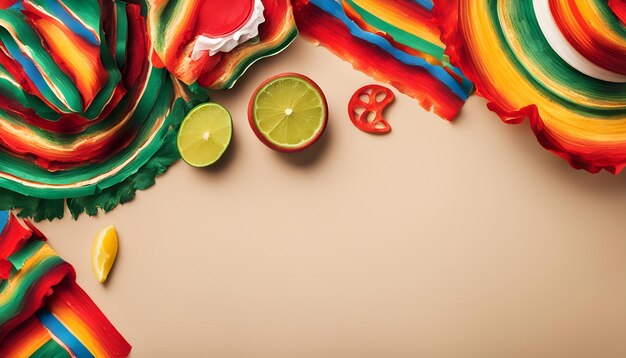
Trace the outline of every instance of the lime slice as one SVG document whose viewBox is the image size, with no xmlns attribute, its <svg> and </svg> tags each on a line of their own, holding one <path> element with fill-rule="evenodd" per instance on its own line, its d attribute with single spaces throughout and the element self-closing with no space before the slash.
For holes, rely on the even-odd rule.
<svg viewBox="0 0 626 358">
<path fill-rule="evenodd" d="M 232 120 L 229 112 L 221 105 L 214 103 L 205 103 L 194 108 L 187 116 L 182 123 L 177 138 L 177 143 L 179 152 L 183 160 L 190 165 L 196 167 L 204 167 L 212 164 L 219 160 L 229 145 L 232 137 Z"/>
<path fill-rule="evenodd" d="M 273 77 L 267 80 L 258 87 L 250 101 L 249 108 L 249 121 L 252 128 L 259 139 L 270 148 L 284 152 L 292 152 L 304 149 L 316 142 L 324 132 L 327 124 L 328 110 L 325 96 L 317 84 L 310 79 L 302 75 L 293 73 L 285 73 Z"/>
<path fill-rule="evenodd" d="M 114 226 L 109 226 L 102 229 L 96 236 L 92 245 L 92 267 L 97 279 L 101 283 L 105 282 L 117 256 L 118 246 L 118 238 L 116 230 Z"/>
</svg>

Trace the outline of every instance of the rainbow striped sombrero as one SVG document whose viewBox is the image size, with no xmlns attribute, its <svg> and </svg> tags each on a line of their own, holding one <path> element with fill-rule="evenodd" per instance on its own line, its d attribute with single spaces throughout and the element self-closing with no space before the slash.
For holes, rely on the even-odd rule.
<svg viewBox="0 0 626 358">
<path fill-rule="evenodd" d="M 529 117 L 532 129 L 540 143 L 546 148 L 569 161 L 573 167 L 594 172 L 604 169 L 616 174 L 626 166 L 626 27 L 624 21 L 624 1 L 580 0 L 435 0 L 434 14 L 442 26 L 442 38 L 452 62 L 460 67 L 464 74 L 475 83 L 478 93 L 489 100 L 489 108 L 497 113 L 506 123 L 518 123 Z"/>
</svg>

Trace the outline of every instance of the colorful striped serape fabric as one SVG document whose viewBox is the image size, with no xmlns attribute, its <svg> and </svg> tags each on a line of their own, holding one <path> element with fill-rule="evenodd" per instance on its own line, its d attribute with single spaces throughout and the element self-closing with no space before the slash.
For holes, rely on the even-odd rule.
<svg viewBox="0 0 626 358">
<path fill-rule="evenodd" d="M 461 73 L 458 68 L 452 66 L 444 52 L 444 45 L 439 38 L 439 29 L 432 16 L 433 1 L 427 0 L 294 0 L 294 8 L 296 22 L 301 33 L 315 42 L 319 43 L 340 57 L 352 63 L 354 67 L 380 81 L 389 83 L 404 93 L 418 100 L 425 109 L 431 110 L 448 121 L 454 119 L 473 90 L 473 85 Z"/>
<path fill-rule="evenodd" d="M 595 173 L 603 169 L 613 173 L 619 173 L 626 164 L 626 27 L 619 16 L 623 16 L 623 1 L 589 0 L 442 0 L 435 2 L 435 14 L 443 28 L 443 37 L 449 56 L 476 85 L 478 93 L 489 101 L 489 108 L 497 113 L 506 123 L 519 123 L 528 117 L 538 141 L 547 149 L 565 159 L 574 167 Z"/>
<path fill-rule="evenodd" d="M 47 243 L 45 238 L 30 222 L 22 222 L 11 214 L 0 211 L 0 357 L 6 358 L 37 357 L 74 357 L 78 358 L 101 357 L 128 357 L 131 347 L 80 287 L 76 284 L 74 269 L 54 252 Z"/>
</svg>

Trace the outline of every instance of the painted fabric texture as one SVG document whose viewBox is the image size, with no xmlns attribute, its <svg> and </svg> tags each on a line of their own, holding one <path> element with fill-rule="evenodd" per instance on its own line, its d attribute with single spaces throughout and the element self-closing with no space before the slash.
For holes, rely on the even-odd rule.
<svg viewBox="0 0 626 358">
<path fill-rule="evenodd" d="M 194 41 L 203 30 L 195 25 L 209 21 L 215 14 L 202 11 L 203 1 L 49 0 L 15 0 L 0 2 L 0 189 L 0 210 L 19 209 L 19 215 L 37 220 L 62 218 L 66 204 L 75 219 L 83 212 L 93 216 L 100 210 L 108 211 L 134 198 L 136 191 L 148 188 L 179 156 L 175 141 L 175 135 L 182 119 L 196 104 L 208 100 L 205 88 L 229 88 L 255 60 L 279 52 L 294 39 L 297 32 L 288 0 L 259 0 L 257 12 L 263 11 L 264 20 L 258 28 L 258 36 L 237 46 L 231 52 L 205 53 L 196 61 L 189 59 Z"/>
<path fill-rule="evenodd" d="M 74 218 L 84 212 L 94 216 L 100 208 L 106 211 L 133 198 L 136 192 L 152 185 L 156 176 L 164 172 L 169 165 L 178 158 L 174 143 L 175 130 L 191 105 L 184 97 L 186 91 L 163 70 L 155 67 L 151 61 L 152 47 L 146 30 L 145 10 L 140 5 L 123 1 L 71 0 L 64 1 L 50 0 L 19 1 L 0 11 L 0 156 L 0 209 L 21 209 L 20 215 L 40 219 L 62 218 L 66 201 Z"/>
<path fill-rule="evenodd" d="M 301 33 L 313 41 L 329 49 L 344 60 L 351 62 L 354 67 L 378 80 L 392 85 L 402 92 L 416 99 L 425 109 L 430 110 L 447 120 L 454 119 L 473 90 L 473 84 L 464 77 L 459 69 L 451 65 L 444 51 L 445 46 L 439 38 L 439 29 L 434 20 L 432 12 L 433 3 L 429 0 L 294 0 L 294 8 L 296 22 Z"/>
<path fill-rule="evenodd" d="M 540 143 L 547 149 L 567 160 L 573 167 L 594 173 L 604 169 L 613 173 L 620 172 L 626 164 L 626 28 L 623 22 L 623 1 L 579 0 L 541 0 L 525 1 L 503 0 L 447 0 L 435 2 L 434 14 L 442 27 L 442 38 L 452 62 L 460 67 L 465 75 L 475 83 L 478 93 L 489 101 L 488 107 L 495 112 L 507 123 L 519 123 L 528 118 L 532 129 Z"/>
<path fill-rule="evenodd" d="M 29 222 L 22 222 L 12 215 L 7 215 L 5 211 L 0 218 L 0 266 L 0 356 L 9 358 L 18 357 L 128 357 L 131 347 L 80 287 L 75 282 L 75 273 L 72 266 L 59 257 L 48 245 L 44 236 Z"/>
<path fill-rule="evenodd" d="M 626 0 L 609 0 L 609 7 L 614 11 L 615 15 L 619 18 L 622 23 L 622 24 L 626 25 Z"/>
<path fill-rule="evenodd" d="M 215 6 L 202 0 L 149 0 L 149 30 L 154 43 L 155 52 L 159 62 L 181 81 L 193 87 L 198 86 L 219 89 L 231 88 L 246 69 L 259 59 L 276 54 L 284 49 L 295 39 L 298 34 L 289 0 L 262 0 L 264 21 L 258 26 L 258 35 L 238 46 L 229 52 L 219 52 L 211 56 L 207 51 L 197 59 L 192 59 L 195 41 L 205 31 L 207 21 L 212 21 L 210 12 Z"/>
</svg>

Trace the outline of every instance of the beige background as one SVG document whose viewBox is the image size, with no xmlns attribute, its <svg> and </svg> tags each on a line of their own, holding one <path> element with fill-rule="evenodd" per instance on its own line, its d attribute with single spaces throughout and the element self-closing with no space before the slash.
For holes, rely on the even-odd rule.
<svg viewBox="0 0 626 358">
<path fill-rule="evenodd" d="M 218 166 L 204 171 L 179 163 L 135 201 L 99 217 L 40 224 L 53 246 L 77 268 L 78 280 L 134 347 L 133 357 L 272 357 L 353 357 L 500 358 L 504 357 L 595 358 L 626 357 L 626 177 L 577 171 L 539 146 L 527 125 L 506 125 L 485 108 L 484 99 L 472 97 L 455 123 L 445 122 L 396 91 L 397 101 L 386 113 L 394 130 L 389 136 L 373 136 L 358 131 L 347 118 L 346 105 L 354 90 L 373 81 L 323 49 L 298 39 L 284 54 L 255 65 L 232 91 L 214 94 L 213 99 L 230 109 L 235 121 L 234 144 Z M 272 152 L 258 141 L 247 124 L 246 106 L 253 89 L 266 77 L 284 71 L 302 72 L 316 80 L 327 95 L 331 114 L 328 131 L 317 145 L 301 154 L 287 155 Z M 107 224 L 116 224 L 122 242 L 118 261 L 107 286 L 98 285 L 90 269 L 90 247 L 93 234 Z"/>
</svg>

